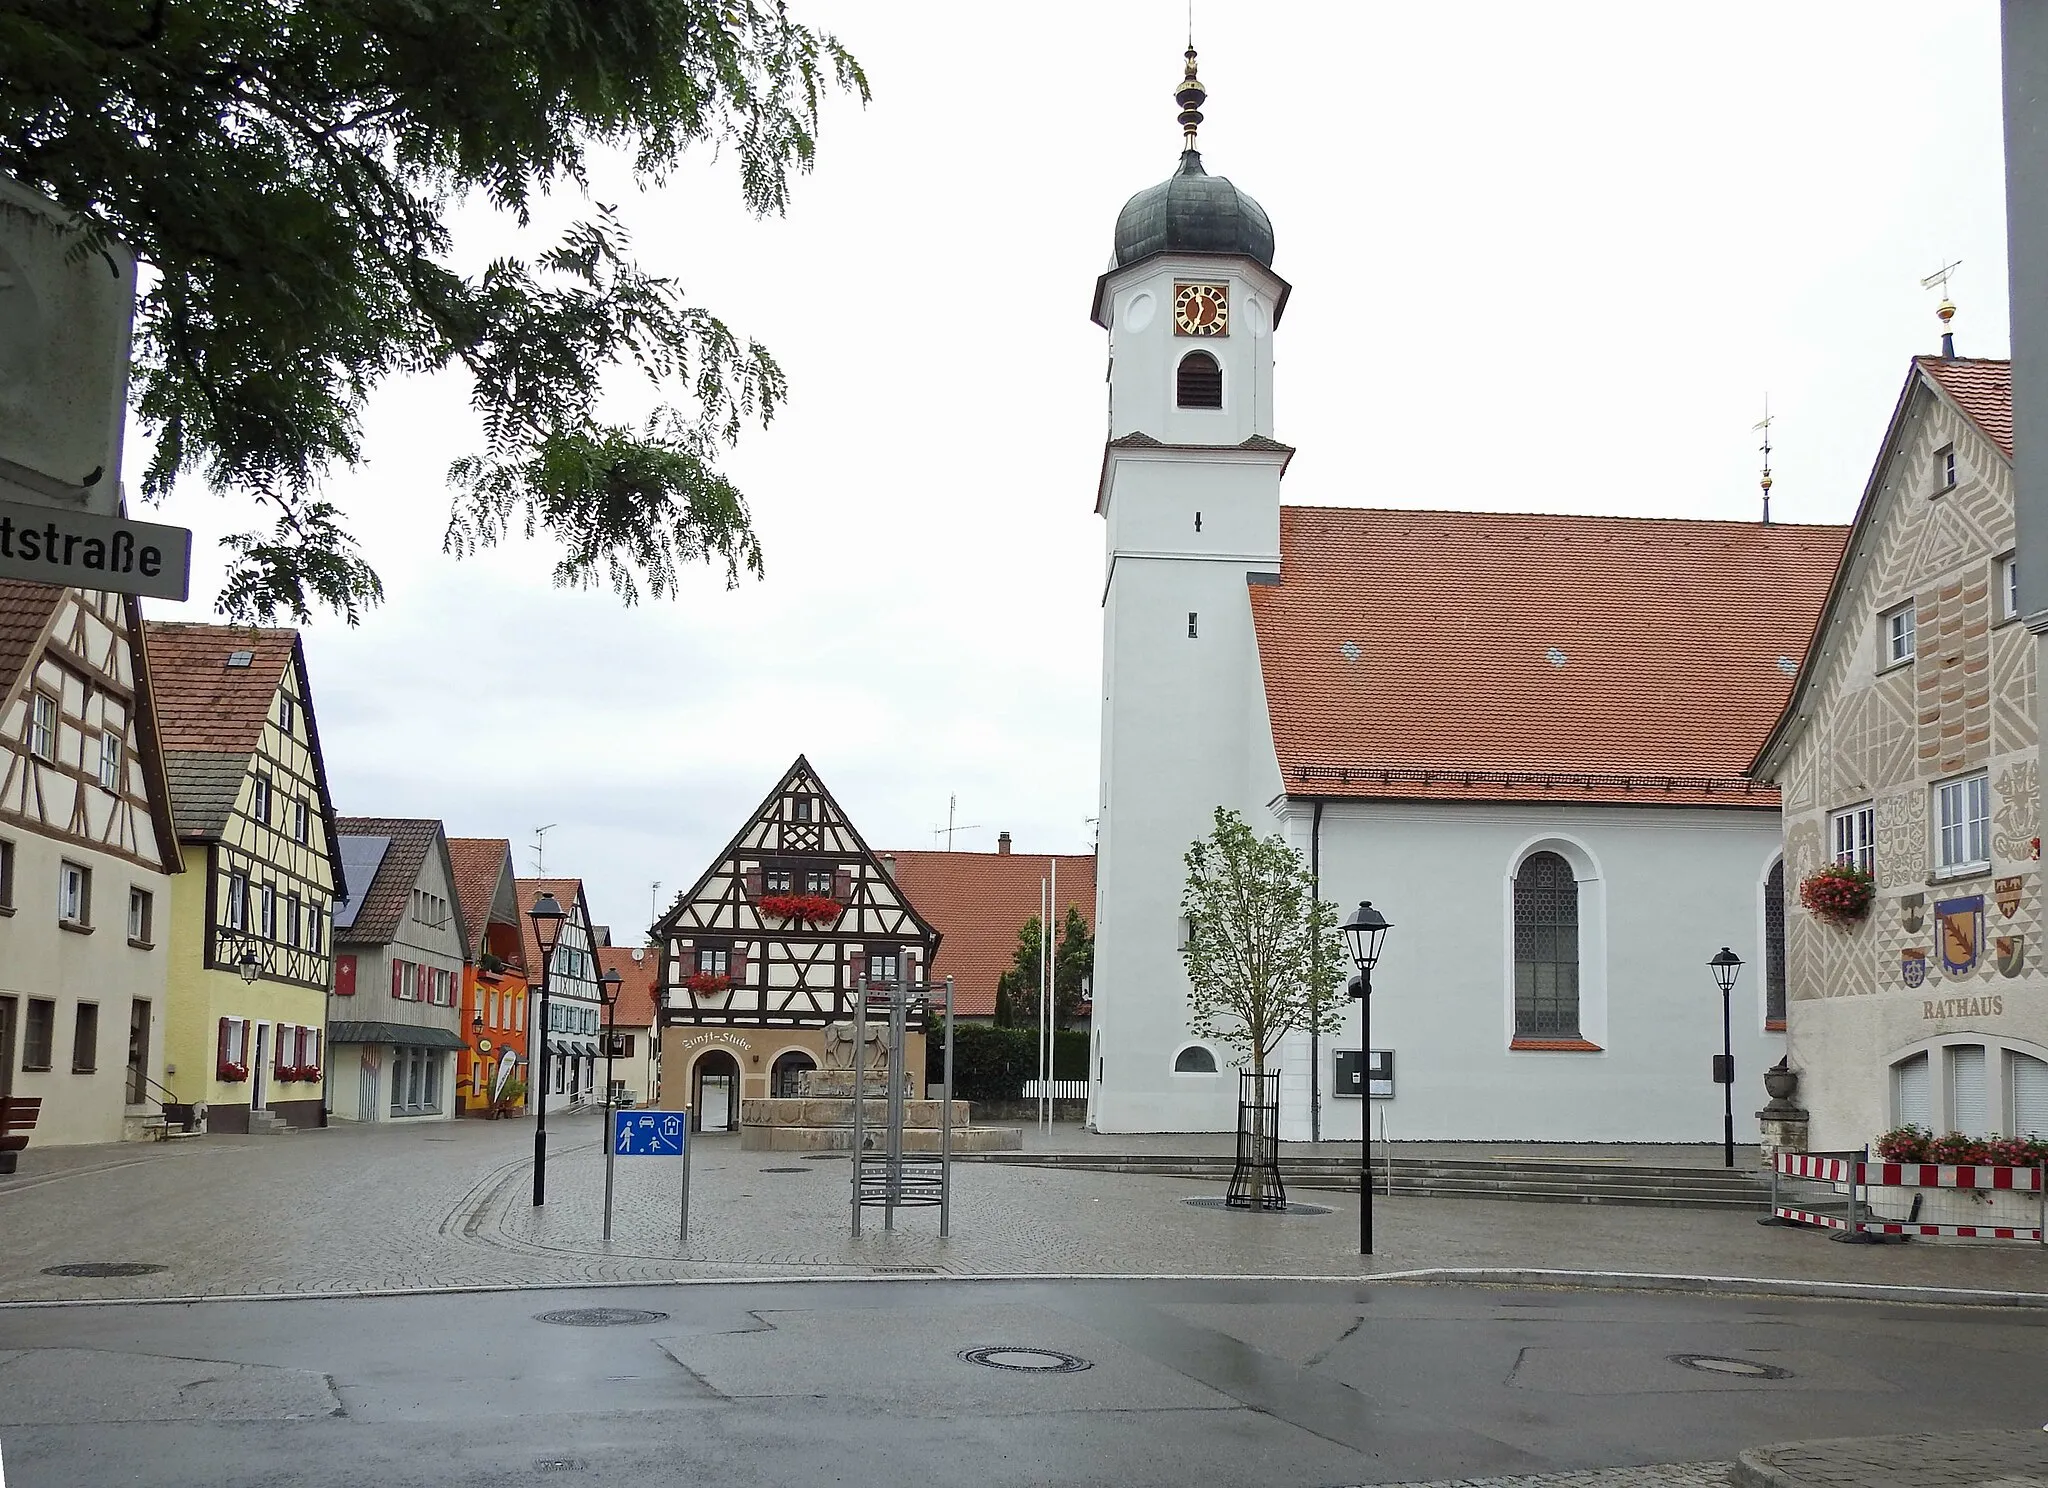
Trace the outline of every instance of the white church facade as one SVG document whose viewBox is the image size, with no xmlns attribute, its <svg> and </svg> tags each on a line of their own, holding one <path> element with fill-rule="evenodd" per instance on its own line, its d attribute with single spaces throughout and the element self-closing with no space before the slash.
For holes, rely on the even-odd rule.
<svg viewBox="0 0 2048 1488">
<path fill-rule="evenodd" d="M 1098 912 L 1089 1121 L 1100 1132 L 1226 1130 L 1235 1122 L 1235 1051 L 1193 1039 L 1180 951 L 1183 856 L 1221 805 L 1293 843 L 1338 905 L 1369 899 L 1394 923 L 1373 981 L 1373 1047 L 1391 1053 L 1391 1095 L 1372 1099 L 1372 1132 L 1400 1139 L 1709 1142 L 1720 1138 L 1721 998 L 1706 963 L 1725 944 L 1746 961 L 1732 1020 L 1742 1129 L 1752 1132 L 1762 1070 L 1783 1054 L 1784 906 L 1777 793 L 1743 774 L 1786 700 L 1843 545 L 1844 529 L 1744 523 L 1283 506 L 1280 486 L 1293 450 L 1275 439 L 1274 345 L 1290 288 L 1273 270 L 1272 225 L 1250 196 L 1204 170 L 1194 144 L 1202 97 L 1191 54 L 1180 97 L 1187 144 L 1178 173 L 1126 205 L 1093 311 L 1110 336 L 1110 429 L 1095 506 L 1106 528 Z M 1334 1038 L 1292 1037 L 1280 1054 L 1284 1138 L 1357 1138 L 1365 1119 L 1356 1081 L 1356 1008 Z"/>
</svg>

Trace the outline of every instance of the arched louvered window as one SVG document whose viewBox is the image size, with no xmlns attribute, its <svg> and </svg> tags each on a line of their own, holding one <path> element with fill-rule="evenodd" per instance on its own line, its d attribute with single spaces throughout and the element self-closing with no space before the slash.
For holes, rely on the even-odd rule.
<svg viewBox="0 0 2048 1488">
<path fill-rule="evenodd" d="M 1579 1037 L 1579 983 L 1578 885 L 1570 864 L 1555 852 L 1541 851 L 1526 857 L 1517 872 L 1514 889 L 1514 951 L 1517 1036 L 1542 1039 L 1575 1039 Z"/>
<path fill-rule="evenodd" d="M 1765 887 L 1765 975 L 1766 1019 L 1771 1026 L 1782 1027 L 1787 1015 L 1786 926 L 1785 871 L 1781 857 L 1771 868 Z"/>
<path fill-rule="evenodd" d="M 1220 409 L 1223 405 L 1222 373 L 1219 364 L 1211 354 L 1200 350 L 1190 352 L 1180 360 L 1177 375 L 1177 405 L 1184 408 Z"/>
</svg>

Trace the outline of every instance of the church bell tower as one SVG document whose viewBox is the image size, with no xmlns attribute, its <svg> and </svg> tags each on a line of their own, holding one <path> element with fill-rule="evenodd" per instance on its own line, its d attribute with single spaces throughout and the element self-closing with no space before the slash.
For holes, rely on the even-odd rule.
<svg viewBox="0 0 2048 1488">
<path fill-rule="evenodd" d="M 1278 791 L 1247 586 L 1279 580 L 1279 482 L 1293 451 L 1273 438 L 1273 339 L 1291 287 L 1271 269 L 1275 236 L 1263 207 L 1227 179 L 1207 174 L 1196 144 L 1205 98 L 1192 45 L 1176 96 L 1184 146 L 1174 175 L 1132 197 L 1118 217 L 1112 263 L 1096 284 L 1092 318 L 1109 333 L 1109 437 L 1095 506 L 1106 527 L 1098 903 L 1089 1119 L 1102 1131 L 1227 1129 L 1236 1107 L 1227 1049 L 1204 1050 L 1189 1034 L 1179 915 L 1184 853 L 1210 827 L 1216 807 L 1259 812 Z"/>
</svg>

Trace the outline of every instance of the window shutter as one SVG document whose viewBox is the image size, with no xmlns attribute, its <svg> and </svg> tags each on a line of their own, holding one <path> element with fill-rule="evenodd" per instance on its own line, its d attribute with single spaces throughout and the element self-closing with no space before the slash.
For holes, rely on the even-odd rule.
<svg viewBox="0 0 2048 1488">
<path fill-rule="evenodd" d="M 321 1030 L 309 1028 L 308 1055 L 306 1062 L 310 1067 L 318 1069 L 321 1061 L 321 1047 L 323 1036 Z"/>
<path fill-rule="evenodd" d="M 403 986 L 403 962 L 394 959 L 392 963 L 392 990 L 391 994 L 394 999 L 402 1000 L 404 995 Z"/>
<path fill-rule="evenodd" d="M 851 867 L 838 867 L 833 870 L 832 881 L 832 897 L 841 904 L 845 904 L 851 899 L 853 877 Z"/>
<path fill-rule="evenodd" d="M 762 870 L 758 864 L 744 870 L 742 874 L 742 884 L 745 895 L 750 899 L 757 899 L 762 894 Z"/>
<path fill-rule="evenodd" d="M 336 996 L 354 996 L 356 991 L 356 958 L 352 955 L 343 955 L 336 958 L 334 970 L 334 990 Z M 318 940 L 316 935 L 312 938 L 314 950 L 318 948 Z"/>
<path fill-rule="evenodd" d="M 217 1054 L 216 1065 L 217 1069 L 228 1062 L 230 1045 L 231 1019 L 224 1017 L 219 1020 L 217 1039 Z"/>
<path fill-rule="evenodd" d="M 273 1024 L 273 1073 L 281 1077 L 284 1071 L 289 1065 L 286 1051 L 290 1041 L 290 1025 Z"/>
<path fill-rule="evenodd" d="M 859 989 L 864 985 L 866 968 L 866 952 L 861 949 L 854 949 L 849 952 L 849 962 L 852 988 Z"/>
<path fill-rule="evenodd" d="M 738 986 L 744 984 L 747 972 L 747 952 L 735 946 L 730 953 L 728 965 L 728 975 L 733 985 Z"/>
<path fill-rule="evenodd" d="M 919 981 L 918 970 L 921 952 L 918 948 L 905 948 L 903 956 L 904 977 L 907 983 L 914 985 Z"/>
</svg>

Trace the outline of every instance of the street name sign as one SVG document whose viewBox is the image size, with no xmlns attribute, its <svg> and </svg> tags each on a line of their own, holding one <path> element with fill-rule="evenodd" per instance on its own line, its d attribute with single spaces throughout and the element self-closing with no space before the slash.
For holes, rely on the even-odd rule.
<svg viewBox="0 0 2048 1488">
<path fill-rule="evenodd" d="M 88 249 L 71 211 L 0 175 L 0 500 L 115 518 L 118 514 L 120 466 L 137 272 L 132 255 L 117 241 Z"/>
<path fill-rule="evenodd" d="M 0 500 L 0 577 L 182 601 L 189 596 L 191 533 L 186 529 L 85 512 Z"/>
<path fill-rule="evenodd" d="M 684 1113 L 669 1111 L 616 1111 L 614 1115 L 613 1151 L 619 1156 L 675 1156 L 683 1154 L 687 1138 Z"/>
</svg>

